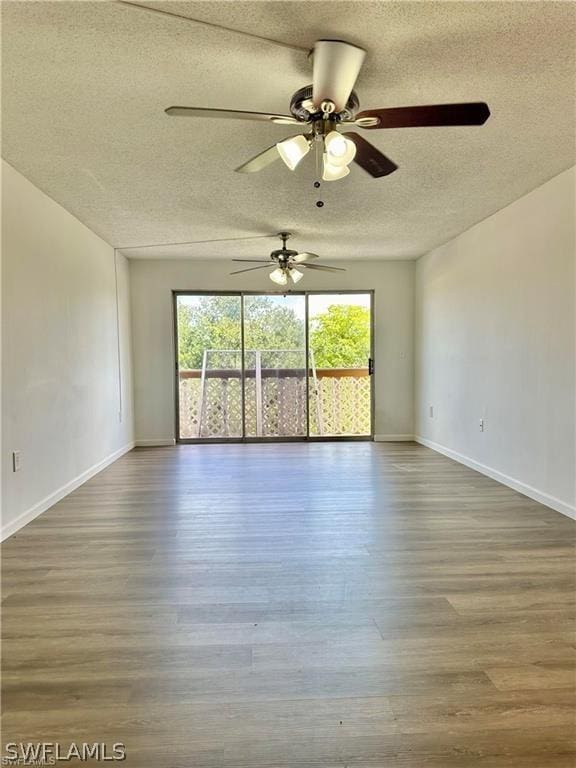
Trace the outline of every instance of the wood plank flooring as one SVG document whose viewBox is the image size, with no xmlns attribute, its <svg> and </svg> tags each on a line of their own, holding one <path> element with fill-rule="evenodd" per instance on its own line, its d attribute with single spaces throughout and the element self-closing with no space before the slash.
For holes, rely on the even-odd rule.
<svg viewBox="0 0 576 768">
<path fill-rule="evenodd" d="M 576 649 L 573 620 L 576 581 L 574 522 L 475 472 L 415 444 L 297 443 L 290 444 L 185 446 L 132 451 L 3 544 L 3 742 L 124 742 L 128 767 L 143 768 L 575 768 Z"/>
</svg>

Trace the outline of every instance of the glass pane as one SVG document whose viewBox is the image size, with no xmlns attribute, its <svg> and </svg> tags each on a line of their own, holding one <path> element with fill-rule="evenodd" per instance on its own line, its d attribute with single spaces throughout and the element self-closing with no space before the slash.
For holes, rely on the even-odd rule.
<svg viewBox="0 0 576 768">
<path fill-rule="evenodd" d="M 312 294 L 308 296 L 310 365 L 309 399 L 311 436 L 365 436 L 371 434 L 371 376 L 369 376 L 368 363 L 371 352 L 371 294 Z"/>
<path fill-rule="evenodd" d="M 305 297 L 301 295 L 275 296 L 274 295 L 244 296 L 245 382 L 245 403 L 246 437 L 290 437 L 306 435 L 305 312 Z"/>
<path fill-rule="evenodd" d="M 201 296 L 177 296 L 178 363 L 179 371 L 179 438 L 211 438 L 242 437 L 241 340 L 241 297 L 224 295 Z"/>
</svg>

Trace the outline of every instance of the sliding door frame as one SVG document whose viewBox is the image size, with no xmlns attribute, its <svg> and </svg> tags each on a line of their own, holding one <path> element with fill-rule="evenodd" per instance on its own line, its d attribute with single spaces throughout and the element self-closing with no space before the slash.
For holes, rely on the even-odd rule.
<svg viewBox="0 0 576 768">
<path fill-rule="evenodd" d="M 175 434 L 177 443 L 190 444 L 297 442 L 335 442 L 374 441 L 375 422 L 374 351 L 375 338 L 374 305 L 375 291 L 358 289 L 337 290 L 243 291 L 204 290 L 179 290 L 172 290 L 174 377 L 174 391 Z M 235 296 L 240 298 L 241 363 L 240 375 L 242 406 L 242 437 L 184 438 L 180 437 L 179 370 L 178 312 L 178 300 L 179 296 Z M 310 361 L 309 338 L 309 305 L 308 296 L 313 295 L 356 295 L 370 295 L 370 357 L 372 361 L 370 408 L 371 431 L 369 435 L 310 436 Z M 305 359 L 306 381 L 306 435 L 298 436 L 247 437 L 245 418 L 245 376 L 244 311 L 244 296 L 289 296 L 291 295 L 305 296 Z"/>
</svg>

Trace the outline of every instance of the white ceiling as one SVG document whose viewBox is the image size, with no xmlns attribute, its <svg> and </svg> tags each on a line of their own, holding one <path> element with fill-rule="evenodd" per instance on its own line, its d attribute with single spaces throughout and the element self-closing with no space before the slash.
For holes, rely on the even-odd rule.
<svg viewBox="0 0 576 768">
<path fill-rule="evenodd" d="M 3 2 L 3 157 L 116 248 L 262 234 L 285 229 L 298 233 L 293 245 L 332 258 L 414 258 L 447 240 L 575 163 L 575 63 L 576 4 L 559 2 L 395 2 L 277 1 L 161 2 L 157 7 L 309 48 L 320 37 L 340 37 L 362 45 L 369 52 L 357 86 L 362 108 L 427 103 L 486 100 L 493 115 L 484 127 L 409 129 L 363 133 L 401 167 L 390 177 L 374 180 L 356 166 L 347 179 L 314 189 L 314 163 L 309 157 L 294 174 L 280 162 L 255 175 L 234 174 L 233 168 L 294 130 L 285 126 L 231 121 L 168 118 L 162 110 L 172 104 L 286 112 L 292 92 L 311 81 L 311 66 L 303 52 L 107 2 Z M 126 250 L 131 257 L 224 257 L 268 254 L 273 241 L 252 241 Z"/>
</svg>

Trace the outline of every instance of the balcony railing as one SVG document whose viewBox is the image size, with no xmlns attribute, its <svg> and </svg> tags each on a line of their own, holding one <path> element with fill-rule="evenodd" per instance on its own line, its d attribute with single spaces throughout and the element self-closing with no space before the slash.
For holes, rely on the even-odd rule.
<svg viewBox="0 0 576 768">
<path fill-rule="evenodd" d="M 202 369 L 179 371 L 179 387 L 180 437 L 188 438 L 242 437 L 242 414 L 244 405 L 246 435 L 256 437 L 289 437 L 306 435 L 306 367 L 262 367 L 262 353 L 252 354 L 250 367 L 245 367 L 244 382 L 244 399 L 242 395 L 242 375 L 239 367 L 208 368 L 206 355 Z M 371 388 L 368 368 L 313 368 L 308 369 L 309 385 L 309 426 L 311 436 L 350 436 L 371 434 Z"/>
</svg>

